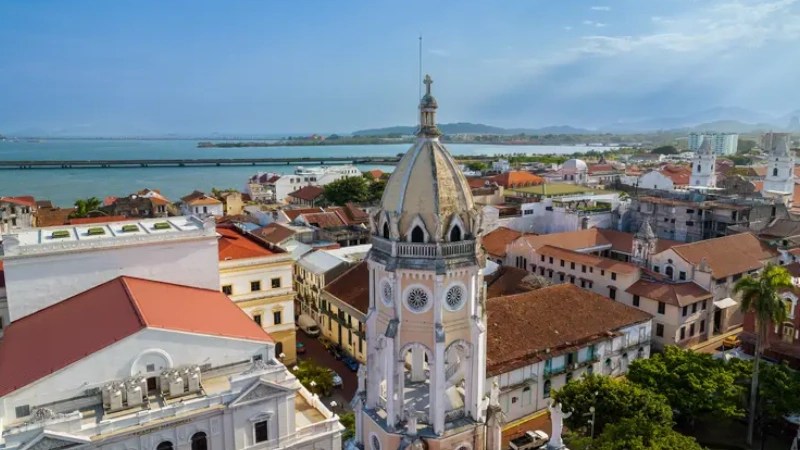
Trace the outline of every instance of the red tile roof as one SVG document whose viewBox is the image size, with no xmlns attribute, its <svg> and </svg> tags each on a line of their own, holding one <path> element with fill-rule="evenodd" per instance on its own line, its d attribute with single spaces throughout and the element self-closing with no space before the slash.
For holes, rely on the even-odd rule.
<svg viewBox="0 0 800 450">
<path fill-rule="evenodd" d="M 671 179 L 675 185 L 686 186 L 684 185 L 689 185 L 690 181 L 691 173 L 691 168 L 684 166 L 668 165 L 663 167 L 659 172 L 663 175 Z"/>
<path fill-rule="evenodd" d="M 64 225 L 68 223 L 70 214 L 74 212 L 74 208 L 48 208 L 44 209 L 39 209 L 36 214 L 37 227 L 46 227 Z"/>
<path fill-rule="evenodd" d="M 488 179 L 472 177 L 467 177 L 466 179 L 469 186 L 473 189 L 481 188 L 485 187 L 487 182 L 489 181 Z"/>
<path fill-rule="evenodd" d="M 288 194 L 291 197 L 307 201 L 313 201 L 322 196 L 324 192 L 323 188 L 316 186 L 305 186 L 297 190 Z"/>
<path fill-rule="evenodd" d="M 517 239 L 527 234 L 504 227 L 500 227 L 485 235 L 482 240 L 482 245 L 490 256 L 504 258 L 506 254 L 506 247 Z"/>
<path fill-rule="evenodd" d="M 704 258 L 711 269 L 713 277 L 717 279 L 761 268 L 767 260 L 779 256 L 779 252 L 760 240 L 754 235 L 748 232 L 675 246 L 671 249 L 677 254 L 692 264 L 697 266 Z"/>
<path fill-rule="evenodd" d="M 343 207 L 330 207 L 325 209 L 325 212 L 331 212 L 336 213 L 343 222 L 348 225 L 352 225 L 369 224 L 369 215 L 364 211 L 360 209 L 353 204 L 349 202 Z"/>
<path fill-rule="evenodd" d="M 374 169 L 367 172 L 365 173 L 368 173 L 376 180 L 380 179 L 384 172 L 378 169 Z"/>
<path fill-rule="evenodd" d="M 303 217 L 308 224 L 321 228 L 327 228 L 340 227 L 345 225 L 345 223 L 335 212 L 321 212 L 323 213 L 303 214 Z"/>
<path fill-rule="evenodd" d="M 754 190 L 755 192 L 759 192 L 763 191 L 764 185 L 764 181 L 751 181 L 750 183 L 754 186 Z M 795 190 L 797 190 L 797 186 L 795 186 Z"/>
<path fill-rule="evenodd" d="M 536 250 L 543 246 L 547 245 L 568 250 L 577 250 L 601 246 L 611 245 L 611 249 L 617 252 L 628 253 L 632 251 L 633 234 L 615 230 L 591 228 L 590 229 L 555 233 L 543 235 L 528 235 L 525 237 L 532 248 Z M 684 243 L 665 239 L 658 239 L 657 250 L 660 251 Z"/>
<path fill-rule="evenodd" d="M 36 207 L 36 202 L 33 196 L 17 196 L 15 197 L 0 197 L 0 202 L 4 202 L 16 204 L 25 206 Z"/>
<path fill-rule="evenodd" d="M 625 292 L 636 295 L 675 306 L 682 307 L 703 300 L 708 299 L 714 296 L 702 287 L 693 282 L 673 283 L 651 281 L 640 279 L 629 287 Z"/>
<path fill-rule="evenodd" d="M 0 348 L 0 396 L 4 396 L 68 366 L 145 328 L 152 328 L 265 342 L 273 342 L 272 338 L 225 295 L 218 291 L 177 285 L 123 276 L 100 285 L 14 322 L 5 328 L 3 344 Z"/>
<path fill-rule="evenodd" d="M 242 234 L 234 227 L 223 225 L 217 226 L 217 233 L 221 235 L 218 240 L 218 245 L 219 261 L 223 261 L 244 259 L 266 257 L 275 255 L 277 253 L 272 251 L 261 245 L 254 240 Z"/>
<path fill-rule="evenodd" d="M 105 206 L 110 206 L 114 204 L 118 199 L 119 198 L 114 196 L 110 196 L 108 197 L 104 197 L 102 204 Z"/>
<path fill-rule="evenodd" d="M 603 172 L 611 172 L 615 171 L 614 167 L 610 164 L 596 164 L 588 167 L 588 172 L 589 174 L 593 174 Z"/>
<path fill-rule="evenodd" d="M 490 180 L 505 188 L 538 185 L 544 182 L 543 178 L 540 177 L 529 172 L 521 171 L 511 171 L 506 173 L 500 174 L 493 177 Z"/>
<path fill-rule="evenodd" d="M 294 236 L 296 233 L 291 229 L 277 223 L 272 223 L 252 231 L 252 234 L 273 244 L 280 244 Z"/>
<path fill-rule="evenodd" d="M 533 289 L 524 285 L 523 281 L 528 275 L 533 275 L 525 270 L 510 266 L 501 265 L 496 272 L 483 278 L 487 286 L 486 298 L 492 298 L 523 293 Z"/>
<path fill-rule="evenodd" d="M 588 266 L 612 272 L 628 274 L 635 273 L 638 269 L 637 265 L 589 254 L 579 253 L 572 250 L 558 248 L 551 246 L 542 246 L 537 251 L 538 254 L 565 260 L 566 261 Z"/>
<path fill-rule="evenodd" d="M 610 229 L 598 229 L 598 232 L 612 245 L 612 249 L 617 252 L 631 253 L 633 244 L 634 234 Z M 659 238 L 657 241 L 656 251 L 660 252 L 674 246 L 684 244 L 684 242 L 677 241 Z"/>
<path fill-rule="evenodd" d="M 327 293 L 352 307 L 356 310 L 366 315 L 368 311 L 370 299 L 369 290 L 369 268 L 366 261 L 362 261 L 357 264 L 345 272 L 327 285 L 324 289 Z"/>
<path fill-rule="evenodd" d="M 103 223 L 107 223 L 132 220 L 130 218 L 123 216 L 100 216 L 98 217 L 74 218 L 68 220 L 67 224 L 74 225 L 81 225 Z"/>
<path fill-rule="evenodd" d="M 653 316 L 638 309 L 625 305 L 571 284 L 566 283 L 520 294 L 494 298 L 487 300 L 487 367 L 486 374 L 490 377 L 532 364 L 536 362 L 576 350 L 580 347 L 602 340 L 625 327 L 650 320 Z"/>
<path fill-rule="evenodd" d="M 311 213 L 316 213 L 323 212 L 322 208 L 312 208 L 290 209 L 281 210 L 287 217 L 290 221 L 294 221 L 301 215 Z"/>
</svg>

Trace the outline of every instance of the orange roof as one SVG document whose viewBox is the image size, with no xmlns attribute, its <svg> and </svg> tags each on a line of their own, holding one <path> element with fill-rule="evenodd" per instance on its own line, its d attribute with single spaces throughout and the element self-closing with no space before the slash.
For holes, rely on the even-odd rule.
<svg viewBox="0 0 800 450">
<path fill-rule="evenodd" d="M 252 231 L 252 234 L 264 240 L 273 244 L 279 244 L 291 238 L 297 233 L 293 230 L 275 222 L 274 222 Z"/>
<path fill-rule="evenodd" d="M 345 223 L 339 215 L 334 212 L 323 212 L 319 213 L 303 214 L 305 221 L 310 225 L 322 228 L 340 227 L 345 225 Z"/>
<path fill-rule="evenodd" d="M 217 226 L 217 232 L 220 236 L 218 242 L 219 261 L 223 261 L 265 257 L 272 256 L 277 253 L 266 248 L 242 234 L 238 230 L 233 227 L 225 226 Z"/>
<path fill-rule="evenodd" d="M 64 225 L 68 223 L 70 214 L 74 212 L 74 208 L 44 208 L 38 210 L 36 215 L 37 219 L 36 221 L 38 227 L 44 227 Z"/>
<path fill-rule="evenodd" d="M 367 261 L 361 261 L 328 284 L 328 285 L 322 289 L 332 296 L 351 306 L 356 310 L 366 315 L 369 309 L 370 299 L 369 267 Z"/>
<path fill-rule="evenodd" d="M 556 258 L 613 272 L 630 274 L 636 272 L 638 268 L 636 265 L 594 255 L 581 253 L 576 252 L 572 250 L 563 249 L 551 246 L 544 246 L 536 250 L 539 254 Z"/>
<path fill-rule="evenodd" d="M 36 203 L 34 197 L 30 196 L 19 196 L 15 197 L 0 197 L 0 202 L 4 202 L 16 204 L 26 206 L 35 207 Z"/>
<path fill-rule="evenodd" d="M 368 173 L 376 180 L 380 179 L 384 172 L 378 169 L 374 169 L 367 172 Z"/>
<path fill-rule="evenodd" d="M 761 268 L 767 260 L 778 256 L 780 252 L 771 248 L 751 233 L 743 233 L 674 246 L 672 250 L 684 259 L 694 265 L 698 265 L 704 258 L 710 267 L 714 278 L 719 279 L 731 275 L 738 274 Z"/>
<path fill-rule="evenodd" d="M 222 202 L 215 198 L 207 196 L 203 196 L 205 197 L 196 198 L 188 201 L 187 204 L 192 205 L 211 205 L 222 204 Z"/>
<path fill-rule="evenodd" d="M 287 217 L 290 221 L 294 221 L 298 217 L 303 214 L 316 213 L 323 212 L 322 208 L 302 208 L 300 209 L 286 209 L 282 211 Z"/>
<path fill-rule="evenodd" d="M 755 172 L 756 176 L 765 177 L 767 172 L 767 167 L 765 166 L 754 166 L 750 168 Z"/>
<path fill-rule="evenodd" d="M 693 282 L 675 283 L 659 282 L 640 279 L 629 287 L 626 292 L 631 294 L 680 307 L 714 297 L 711 293 Z"/>
<path fill-rule="evenodd" d="M 634 234 L 610 229 L 599 229 L 598 232 L 612 245 L 612 249 L 618 252 L 629 253 L 632 251 L 633 245 Z M 684 242 L 658 238 L 657 243 L 656 252 L 660 252 L 674 246 L 684 244 Z"/>
<path fill-rule="evenodd" d="M 467 177 L 466 179 L 469 186 L 474 189 L 481 188 L 485 187 L 487 182 L 489 181 L 488 179 L 472 177 Z"/>
<path fill-rule="evenodd" d="M 764 181 L 751 181 L 750 183 L 754 186 L 754 190 L 755 192 L 759 192 L 763 191 L 764 185 Z M 794 189 L 797 190 L 797 184 Z"/>
<path fill-rule="evenodd" d="M 117 200 L 119 198 L 114 196 L 110 196 L 108 197 L 104 197 L 103 201 L 103 205 L 106 206 L 110 206 L 114 204 Z"/>
<path fill-rule="evenodd" d="M 526 171 L 511 171 L 506 173 L 500 174 L 490 178 L 490 180 L 505 188 L 538 185 L 544 182 L 543 178 Z"/>
<path fill-rule="evenodd" d="M 225 295 L 217 291 L 121 276 L 11 323 L 5 328 L 3 344 L 0 348 L 0 396 L 4 396 L 68 366 L 145 328 L 164 329 L 198 334 L 219 336 L 263 342 L 273 342 L 272 338 Z"/>
<path fill-rule="evenodd" d="M 596 165 L 589 166 L 588 169 L 588 173 L 591 174 L 603 172 L 610 172 L 615 171 L 614 167 L 610 164 L 594 164 Z"/>
<path fill-rule="evenodd" d="M 323 210 L 326 212 L 333 212 L 345 223 L 349 225 L 366 224 L 369 222 L 369 215 L 364 211 L 360 209 L 350 202 L 347 202 L 344 207 L 330 207 Z"/>
<path fill-rule="evenodd" d="M 100 216 L 98 217 L 74 218 L 68 220 L 68 224 L 73 225 L 81 225 L 101 223 L 108 223 L 112 222 L 127 221 L 132 219 L 124 216 Z"/>
<path fill-rule="evenodd" d="M 288 194 L 291 197 L 297 198 L 302 200 L 311 201 L 315 200 L 323 195 L 325 191 L 323 188 L 316 186 L 312 186 L 308 185 L 310 186 L 305 186 L 295 191 Z"/>
<path fill-rule="evenodd" d="M 620 231 L 605 229 L 595 229 L 591 229 L 572 231 L 542 235 L 529 235 L 525 237 L 533 249 L 538 251 L 538 249 L 546 245 L 558 248 L 570 250 L 577 250 L 601 246 L 611 245 L 611 249 L 617 252 L 627 253 L 631 252 L 634 235 L 630 233 Z M 683 243 L 659 238 L 657 246 L 658 251 L 664 250 Z"/>
<path fill-rule="evenodd" d="M 690 181 L 691 173 L 691 169 L 685 166 L 671 165 L 667 165 L 658 172 L 671 179 L 675 185 L 689 185 Z"/>
<path fill-rule="evenodd" d="M 504 257 L 506 254 L 506 247 L 518 238 L 527 234 L 504 227 L 500 227 L 483 236 L 482 244 L 489 255 L 496 257 Z"/>
</svg>

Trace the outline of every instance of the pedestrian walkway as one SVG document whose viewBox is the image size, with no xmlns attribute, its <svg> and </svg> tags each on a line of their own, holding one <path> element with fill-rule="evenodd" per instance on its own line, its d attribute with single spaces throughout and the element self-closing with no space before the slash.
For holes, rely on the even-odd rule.
<svg viewBox="0 0 800 450">
<path fill-rule="evenodd" d="M 743 331 L 742 327 L 738 327 L 725 333 L 713 336 L 710 340 L 704 341 L 689 347 L 689 349 L 700 353 L 715 353 L 718 351 L 716 349 L 722 345 L 722 341 L 727 337 L 737 335 Z"/>
</svg>

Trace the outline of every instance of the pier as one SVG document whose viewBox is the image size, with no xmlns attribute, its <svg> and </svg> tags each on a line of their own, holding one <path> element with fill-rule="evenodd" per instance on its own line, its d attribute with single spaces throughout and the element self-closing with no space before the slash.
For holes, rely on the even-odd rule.
<svg viewBox="0 0 800 450">
<path fill-rule="evenodd" d="M 365 164 L 374 165 L 396 165 L 400 158 L 396 156 L 388 156 L 384 157 L 305 157 L 283 158 L 217 158 L 185 159 L 99 160 L 0 160 L 0 169 L 78 169 L 101 168 L 146 168 L 169 167 L 211 167 L 234 166 L 264 166 L 287 165 L 361 165 Z"/>
</svg>

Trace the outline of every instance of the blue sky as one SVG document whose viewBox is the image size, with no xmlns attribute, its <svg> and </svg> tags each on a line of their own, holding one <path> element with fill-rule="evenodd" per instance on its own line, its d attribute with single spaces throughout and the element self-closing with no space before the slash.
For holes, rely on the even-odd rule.
<svg viewBox="0 0 800 450">
<path fill-rule="evenodd" d="M 296 132 L 347 132 L 362 128 L 409 124 L 416 120 L 418 34 L 424 35 L 424 71 L 431 74 L 440 108 L 439 122 L 471 121 L 509 127 L 532 127 L 563 124 L 594 127 L 620 120 L 683 115 L 717 106 L 737 106 L 779 116 L 800 107 L 800 92 L 797 88 L 800 0 L 584 0 L 432 1 L 307 1 L 2 0 L 0 10 L 0 131 L 81 127 L 98 131 L 291 133 Z"/>
</svg>

